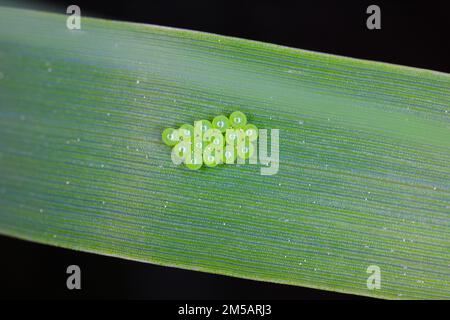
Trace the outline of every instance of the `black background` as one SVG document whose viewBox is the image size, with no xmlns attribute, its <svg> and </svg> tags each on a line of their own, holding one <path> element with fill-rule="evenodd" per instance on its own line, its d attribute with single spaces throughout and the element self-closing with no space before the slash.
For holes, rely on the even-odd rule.
<svg viewBox="0 0 450 320">
<path fill-rule="evenodd" d="M 109 1 L 75 1 L 19 1 L 9 5 L 64 13 L 68 5 L 73 4 L 80 6 L 82 15 L 184 28 L 256 40 L 310 50 L 449 72 L 450 7 L 446 1 L 327 1 L 320 0 L 287 2 L 277 1 L 162 1 L 158 0 L 113 2 Z M 0 237 L 1 258 L 0 269 L 0 298 L 120 298 L 179 299 L 363 299 L 355 296 L 298 287 L 266 283 L 152 265 L 67 250 L 4 237 Z M 82 271 L 82 291 L 68 291 L 65 286 L 67 265 L 78 264 Z M 381 7 L 381 30 L 367 30 L 366 25 L 366 9 L 372 3 Z"/>
</svg>

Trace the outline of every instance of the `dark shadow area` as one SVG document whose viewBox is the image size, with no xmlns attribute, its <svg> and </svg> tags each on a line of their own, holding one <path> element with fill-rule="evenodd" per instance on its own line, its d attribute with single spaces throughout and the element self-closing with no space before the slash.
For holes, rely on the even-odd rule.
<svg viewBox="0 0 450 320">
<path fill-rule="evenodd" d="M 0 263 L 0 299 L 32 298 L 43 299 L 51 298 L 62 299 L 85 298 L 106 299 L 229 299 L 281 299 L 285 300 L 296 299 L 366 299 L 361 297 L 306 288 L 255 281 L 166 267 L 75 251 L 0 236 L 0 246 L 2 250 L 2 263 Z M 81 290 L 67 290 L 66 283 L 67 276 L 66 270 L 69 265 L 78 265 L 81 270 Z"/>
<path fill-rule="evenodd" d="M 75 4 L 80 7 L 82 15 L 189 29 L 267 42 L 304 49 L 429 69 L 446 72 L 450 72 L 450 47 L 448 39 L 450 28 L 450 20 L 448 16 L 450 6 L 448 1 L 440 0 L 430 1 L 404 0 L 390 1 L 386 0 L 372 1 L 363 0 L 353 1 L 324 0 L 304 1 L 208 1 L 162 0 L 140 1 L 131 0 L 124 2 L 78 0 L 74 1 L 26 1 L 20 0 L 9 4 L 14 6 L 38 8 L 64 14 L 68 5 Z M 381 30 L 368 30 L 366 26 L 367 8 L 371 3 L 381 7 Z"/>
</svg>

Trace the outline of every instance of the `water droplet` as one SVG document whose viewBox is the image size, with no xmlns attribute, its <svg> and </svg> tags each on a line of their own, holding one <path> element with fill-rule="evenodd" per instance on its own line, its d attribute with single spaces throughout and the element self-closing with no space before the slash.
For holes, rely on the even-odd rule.
<svg viewBox="0 0 450 320">
<path fill-rule="evenodd" d="M 135 82 L 138 84 L 141 82 L 138 80 Z"/>
<path fill-rule="evenodd" d="M 70 181 L 66 181 L 66 185 L 69 185 L 70 183 Z"/>
<path fill-rule="evenodd" d="M 299 120 L 298 123 L 299 125 L 303 125 L 304 123 L 304 121 L 303 120 Z"/>
<path fill-rule="evenodd" d="M 39 209 L 39 212 L 42 213 L 43 213 L 43 209 Z"/>
<path fill-rule="evenodd" d="M 107 116 L 110 116 L 110 113 L 108 111 Z"/>
</svg>

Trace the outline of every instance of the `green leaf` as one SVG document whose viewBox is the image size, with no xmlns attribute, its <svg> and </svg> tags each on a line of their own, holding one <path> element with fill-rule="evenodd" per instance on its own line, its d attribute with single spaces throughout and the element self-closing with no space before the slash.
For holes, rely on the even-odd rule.
<svg viewBox="0 0 450 320">
<path fill-rule="evenodd" d="M 189 31 L 82 17 L 81 30 L 67 30 L 66 16 L 0 7 L 0 233 L 45 244 L 164 265 L 254 279 L 385 298 L 450 298 L 450 75 L 442 73 L 305 51 L 245 40 Z M 160 140 L 165 127 L 176 128 L 185 123 L 229 113 L 240 109 L 258 129 L 280 129 L 280 165 L 277 175 L 260 175 L 261 165 L 225 165 L 193 171 L 172 164 L 169 147 Z M 367 267 L 377 265 L 381 271 L 381 288 L 372 290 L 367 287 Z"/>
</svg>

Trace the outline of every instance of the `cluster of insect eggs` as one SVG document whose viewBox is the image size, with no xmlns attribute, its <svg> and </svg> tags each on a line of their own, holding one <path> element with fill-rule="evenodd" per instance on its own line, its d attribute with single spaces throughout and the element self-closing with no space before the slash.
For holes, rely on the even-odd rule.
<svg viewBox="0 0 450 320">
<path fill-rule="evenodd" d="M 162 140 L 168 145 L 173 147 L 172 152 L 179 156 L 188 168 L 193 170 L 200 169 L 203 163 L 211 167 L 221 163 L 233 164 L 237 157 L 244 159 L 251 157 L 254 151 L 253 141 L 257 140 L 258 130 L 256 126 L 247 123 L 247 118 L 245 114 L 239 111 L 235 111 L 228 117 L 221 115 L 214 118 L 211 122 L 207 120 L 199 120 L 193 124 L 197 127 L 187 124 L 182 125 L 179 129 L 167 128 L 163 131 Z M 212 155 L 212 151 L 216 151 L 221 149 L 223 154 Z M 196 142 L 192 151 L 192 139 Z M 224 147 L 220 148 L 221 143 Z M 201 156 L 197 156 L 200 152 Z M 201 129 L 196 131 L 197 128 Z M 206 147 L 204 145 L 208 143 Z"/>
</svg>

